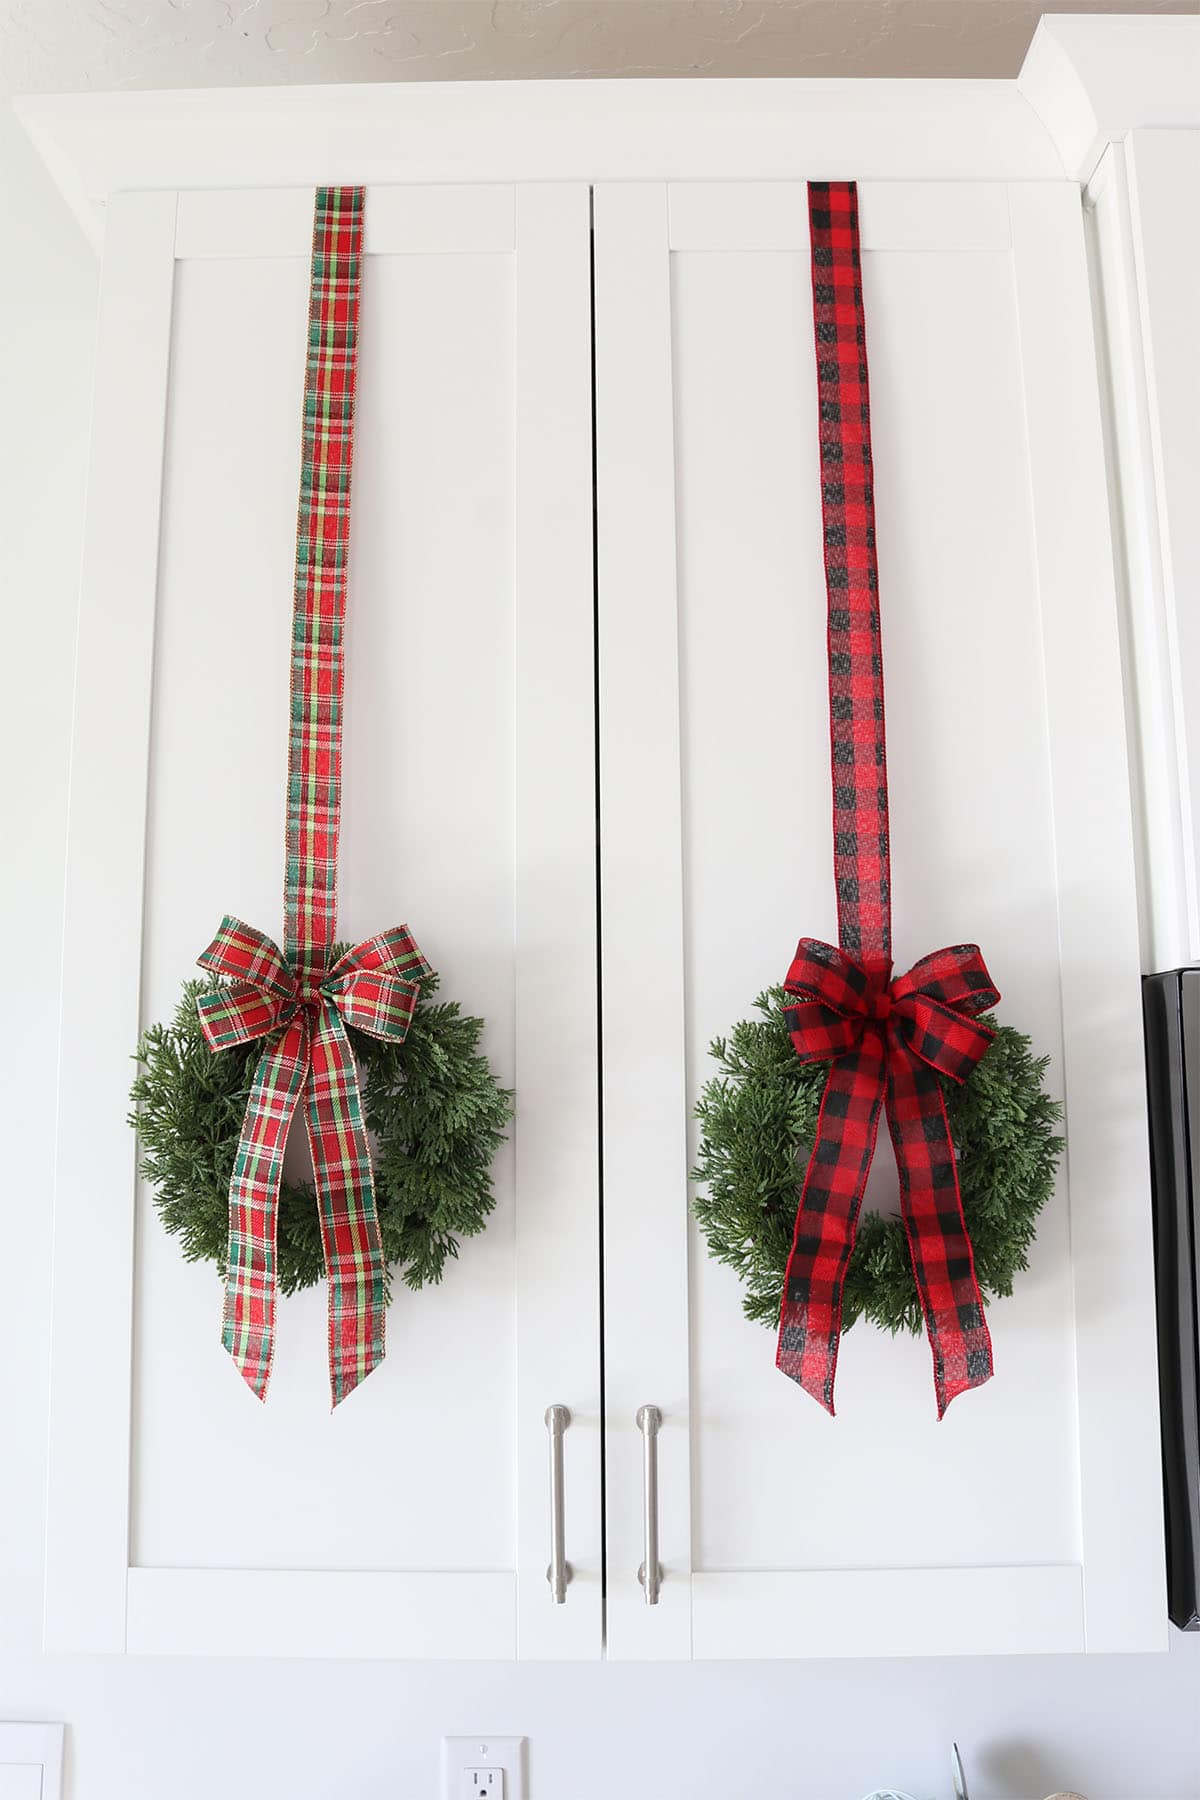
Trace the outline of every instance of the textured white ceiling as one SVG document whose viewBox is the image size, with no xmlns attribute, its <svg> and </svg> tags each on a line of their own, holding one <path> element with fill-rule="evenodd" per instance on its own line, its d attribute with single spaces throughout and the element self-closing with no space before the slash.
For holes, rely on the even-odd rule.
<svg viewBox="0 0 1200 1800">
<path fill-rule="evenodd" d="M 1014 76 L 1041 11 L 1200 13 L 1198 0 L 911 0 L 0 0 L 0 84 L 10 92 L 310 82 L 596 76 Z"/>
</svg>

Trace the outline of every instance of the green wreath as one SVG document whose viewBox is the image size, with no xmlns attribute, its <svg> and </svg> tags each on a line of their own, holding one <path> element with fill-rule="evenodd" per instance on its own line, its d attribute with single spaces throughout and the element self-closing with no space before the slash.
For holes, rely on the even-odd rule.
<svg viewBox="0 0 1200 1800">
<path fill-rule="evenodd" d="M 346 1027 L 361 1072 L 365 1121 L 374 1138 L 375 1193 L 389 1284 L 394 1270 L 412 1290 L 440 1280 L 461 1239 L 480 1233 L 494 1204 L 490 1167 L 511 1119 L 513 1094 L 499 1087 L 479 1046 L 484 1021 L 462 1014 L 456 1002 L 434 1002 L 437 976 L 422 977 L 419 1001 L 407 1035 L 399 1046 Z M 262 1045 L 255 1042 L 212 1053 L 202 1034 L 195 1001 L 214 987 L 210 979 L 187 982 L 172 1022 L 148 1027 L 138 1044 L 130 1121 L 140 1136 L 141 1172 L 154 1189 L 157 1212 L 190 1261 L 209 1260 L 225 1273 L 230 1183 L 245 1109 Z M 325 1277 L 317 1202 L 312 1186 L 283 1182 L 278 1215 L 277 1281 L 284 1295 L 310 1287 Z"/>
<path fill-rule="evenodd" d="M 722 1072 L 705 1084 L 695 1110 L 702 1136 L 692 1180 L 702 1184 L 692 1204 L 711 1256 L 735 1269 L 746 1287 L 743 1308 L 747 1318 L 777 1327 L 804 1168 L 813 1141 L 828 1065 L 801 1063 L 792 1046 L 783 1018 L 783 989 L 773 987 L 755 1001 L 759 1017 L 742 1021 L 710 1046 Z M 1042 1085 L 1049 1059 L 1034 1057 L 1028 1037 L 988 1016 L 996 1038 L 963 1084 L 943 1082 L 965 1217 L 973 1247 L 977 1278 L 984 1297 L 1011 1295 L 1015 1274 L 1025 1269 L 1038 1215 L 1052 1191 L 1064 1140 L 1056 1133 L 1062 1108 Z M 863 1316 L 892 1332 L 921 1332 L 922 1318 L 904 1229 L 900 1218 L 863 1214 L 846 1277 L 843 1305 L 844 1328 Z"/>
</svg>

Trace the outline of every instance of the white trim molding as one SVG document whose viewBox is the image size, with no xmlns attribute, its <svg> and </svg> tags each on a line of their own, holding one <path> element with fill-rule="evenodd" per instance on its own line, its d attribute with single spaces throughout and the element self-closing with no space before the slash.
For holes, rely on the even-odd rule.
<svg viewBox="0 0 1200 1800">
<path fill-rule="evenodd" d="M 1131 776 L 1137 824 L 1142 965 L 1147 972 L 1188 964 L 1200 957 L 1200 889 L 1195 799 L 1200 773 L 1200 745 L 1189 725 L 1188 693 L 1193 687 L 1200 645 L 1185 597 L 1194 590 L 1200 547 L 1191 499 L 1200 462 L 1200 433 L 1194 429 L 1200 370 L 1192 323 L 1200 290 L 1200 260 L 1187 236 L 1174 230 L 1174 210 L 1200 170 L 1200 132 L 1151 131 L 1108 146 L 1089 185 L 1093 296 L 1104 369 L 1111 511 L 1116 529 Z"/>
<path fill-rule="evenodd" d="M 666 79 L 398 83 L 29 96 L 15 102 L 17 113 L 91 242 L 99 248 L 108 196 L 127 189 L 299 186 L 345 181 L 375 184 L 699 179 L 766 180 L 855 174 L 858 179 L 943 179 L 950 168 L 963 180 L 1089 179 L 1106 145 L 1136 128 L 1200 126 L 1200 15 L 1049 15 L 1042 19 L 1017 81 L 934 80 Z"/>
<path fill-rule="evenodd" d="M 107 196 L 130 188 L 309 187 L 325 181 L 384 184 L 685 179 L 754 180 L 820 178 L 943 179 L 951 168 L 958 179 L 1060 179 L 1063 170 L 1049 132 L 1013 82 L 753 79 L 640 80 L 408 83 L 26 97 L 16 103 L 18 115 L 92 243 L 100 246 Z"/>
<path fill-rule="evenodd" d="M 1200 16 L 1129 14 L 1103 15 L 1045 15 L 1040 21 L 1016 85 L 1048 132 L 1068 178 L 1087 183 L 1109 143 L 1123 139 L 1133 129 L 1152 127 L 1200 127 Z"/>
</svg>

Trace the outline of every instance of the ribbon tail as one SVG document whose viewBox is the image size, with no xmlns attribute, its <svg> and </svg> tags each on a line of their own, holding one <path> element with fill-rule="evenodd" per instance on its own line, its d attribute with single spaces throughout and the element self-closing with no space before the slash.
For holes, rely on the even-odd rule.
<svg viewBox="0 0 1200 1800">
<path fill-rule="evenodd" d="M 385 1352 L 386 1271 L 376 1209 L 371 1159 L 354 1056 L 342 1022 L 331 1005 L 322 1007 L 313 1035 L 306 1101 L 306 1119 L 318 1196 L 327 1279 L 329 1367 L 332 1403 L 336 1408 L 383 1359 Z"/>
<path fill-rule="evenodd" d="M 221 1340 L 247 1384 L 260 1400 L 265 1399 L 272 1367 L 275 1332 L 278 1203 L 286 1141 L 308 1068 L 308 1033 L 303 1018 L 297 1018 L 260 1055 L 245 1113 L 230 1186 L 226 1287 Z"/>
<path fill-rule="evenodd" d="M 777 1366 L 833 1415 L 836 1368 L 840 1340 L 844 1281 L 855 1240 L 863 1195 L 874 1152 L 884 1095 L 883 1058 L 876 1040 L 865 1038 L 858 1049 L 832 1063 L 822 1099 L 816 1135 L 806 1171 L 785 1278 L 776 1359 Z"/>
<path fill-rule="evenodd" d="M 957 1395 L 986 1383 L 993 1374 L 992 1344 L 974 1266 L 973 1250 L 963 1214 L 954 1149 L 940 1082 L 929 1066 L 901 1051 L 888 1058 L 887 1112 L 900 1180 L 902 1212 L 916 1284 L 932 1354 L 939 1421 Z"/>
</svg>

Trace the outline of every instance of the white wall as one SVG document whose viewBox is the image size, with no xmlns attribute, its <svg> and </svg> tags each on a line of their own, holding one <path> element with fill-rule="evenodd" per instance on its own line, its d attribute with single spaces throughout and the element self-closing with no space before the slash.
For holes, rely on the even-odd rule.
<svg viewBox="0 0 1200 1800">
<path fill-rule="evenodd" d="M 0 1717 L 67 1720 L 69 1794 L 79 1800 L 437 1800 L 437 1756 L 442 1733 L 519 1732 L 531 1738 L 532 1800 L 769 1800 L 854 1800 L 873 1786 L 893 1781 L 923 1800 L 948 1797 L 947 1744 L 956 1735 L 966 1754 L 973 1800 L 1036 1800 L 1056 1787 L 1073 1786 L 1093 1800 L 1196 1800 L 1200 1793 L 1200 1639 L 1174 1636 L 1168 1657 L 898 1663 L 583 1667 L 45 1660 L 38 1655 L 45 1436 L 51 1170 L 67 741 L 95 278 L 94 263 L 12 120 L 0 114 L 0 189 L 4 202 L 3 280 L 0 284 L 0 559 L 5 625 L 0 798 L 6 974 L 3 986 L 3 1297 L 0 1301 Z M 959 1503 L 970 1506 L 968 1471 Z"/>
<path fill-rule="evenodd" d="M 186 86 L 273 83 L 650 75 L 655 76 L 1015 77 L 1044 5 L 1038 0 L 859 0 L 669 0 L 637 5 L 628 0 L 240 0 L 136 0 L 0 0 L 0 68 L 8 64 L 13 90 Z M 1197 0 L 1055 0 L 1053 11 L 1191 13 Z"/>
</svg>

